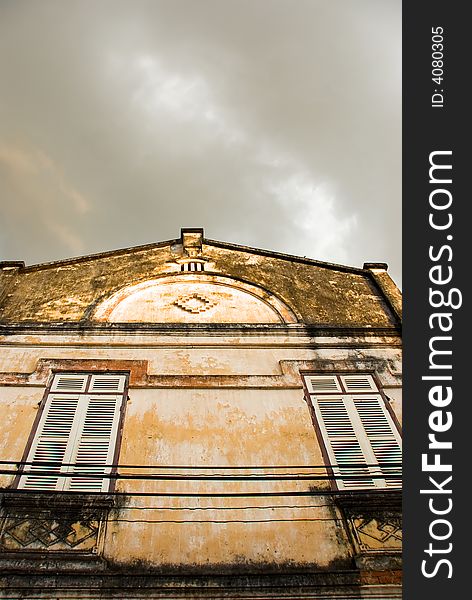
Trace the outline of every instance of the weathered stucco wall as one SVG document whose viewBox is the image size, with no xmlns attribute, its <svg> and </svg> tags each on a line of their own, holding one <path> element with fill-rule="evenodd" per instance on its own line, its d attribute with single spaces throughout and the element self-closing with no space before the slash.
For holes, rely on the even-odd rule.
<svg viewBox="0 0 472 600">
<path fill-rule="evenodd" d="M 301 390 L 187 389 L 130 389 L 121 444 L 120 464 L 130 465 L 251 466 L 319 465 L 323 462 Z M 203 501 L 206 510 L 181 510 L 189 506 L 197 509 L 201 502 L 185 499 L 173 500 L 154 498 L 150 501 L 144 498 L 133 511 L 127 506 L 115 511 L 108 524 L 104 547 L 105 556 L 112 562 L 129 564 L 139 561 L 148 565 L 203 565 L 211 563 L 314 563 L 325 564 L 346 555 L 347 549 L 339 543 L 331 509 L 303 509 L 304 498 L 299 509 L 264 508 L 264 503 L 273 506 L 273 502 L 244 499 L 245 504 L 257 508 L 240 510 L 241 500 L 209 499 Z M 2 459 L 20 460 L 41 398 L 42 389 L 11 387 L 2 389 L 3 412 L 9 409 L 2 446 Z M 277 491 L 288 487 L 308 491 L 310 483 L 250 482 L 157 482 L 125 480 L 118 483 L 118 491 L 135 492 L 201 493 Z M 306 518 L 313 519 L 313 510 L 323 520 L 304 522 Z M 246 470 L 237 468 L 228 474 L 248 474 Z M 136 473 L 136 469 L 121 469 L 124 474 Z M 151 467 L 146 473 L 163 472 Z M 266 469 L 254 470 L 248 473 L 264 473 Z M 179 469 L 180 475 L 191 471 Z M 293 518 L 302 519 L 301 523 L 293 522 Z M 225 523 L 199 522 L 213 520 Z"/>
<path fill-rule="evenodd" d="M 280 472 L 325 475 L 324 462 L 302 388 L 299 369 L 320 369 L 357 364 L 360 369 L 377 364 L 377 374 L 387 394 L 398 400 L 400 355 L 395 337 L 311 338 L 305 335 L 252 337 L 212 336 L 179 337 L 113 334 L 105 335 L 41 335 L 4 336 L 0 367 L 1 377 L 0 402 L 7 417 L 0 450 L 2 459 L 20 460 L 52 369 L 87 369 L 94 360 L 97 369 L 128 367 L 132 374 L 123 428 L 119 463 L 123 465 L 149 465 L 149 470 L 121 469 L 123 475 L 169 473 L 155 467 L 184 466 L 235 467 L 226 472 L 233 475 L 267 473 L 266 469 L 245 471 L 241 466 L 286 467 Z M 109 519 L 103 543 L 104 556 L 112 563 L 174 568 L 181 566 L 275 564 L 285 565 L 310 564 L 322 567 L 349 560 L 352 550 L 341 523 L 341 514 L 323 497 L 186 498 L 141 497 L 138 493 L 225 493 L 327 490 L 330 484 L 324 479 L 309 481 L 222 481 L 218 482 L 125 480 L 118 480 L 117 490 L 139 495 L 120 500 Z M 208 471 L 174 470 L 178 474 L 202 474 Z M 4 476 L 4 486 L 13 478 Z"/>
<path fill-rule="evenodd" d="M 0 336 L 2 351 L 0 355 L 0 373 L 32 373 L 41 359 L 80 358 L 147 360 L 149 374 L 162 375 L 218 375 L 277 375 L 283 372 L 282 360 L 310 360 L 321 359 L 360 361 L 378 357 L 389 362 L 392 373 L 401 370 L 401 349 L 398 336 L 375 336 L 351 338 L 336 338 L 275 335 L 262 337 L 254 336 L 249 337 L 222 335 L 201 337 L 197 335 L 187 336 L 167 336 L 162 334 L 146 335 L 138 333 L 126 336 L 111 332 L 107 336 L 82 335 L 50 335 L 40 334 L 25 336 Z"/>
<path fill-rule="evenodd" d="M 0 408 L 1 412 L 0 460 L 20 462 L 49 381 L 55 372 L 129 372 L 129 387 L 120 439 L 119 474 L 114 497 L 58 494 L 24 496 L 13 488 L 13 475 L 2 474 L 4 523 L 0 561 L 15 573 L 25 572 L 27 562 L 39 573 L 45 563 L 56 573 L 78 572 L 121 577 L 120 586 L 126 585 L 125 574 L 228 573 L 324 573 L 336 595 L 346 583 L 346 598 L 363 586 L 390 584 L 398 593 L 398 553 L 401 542 L 401 526 L 395 493 L 377 495 L 373 512 L 368 495 L 361 502 L 343 504 L 332 489 L 310 409 L 305 398 L 300 372 L 332 373 L 373 373 L 397 419 L 401 420 L 401 380 L 400 295 L 382 265 L 375 263 L 360 270 L 204 240 L 199 230 L 183 232 L 180 240 L 46 265 L 0 265 Z M 252 480 L 149 479 L 169 475 L 252 476 Z M 257 479 L 257 475 L 286 474 L 287 480 Z M 186 588 L 188 581 L 172 581 L 169 589 Z"/>
<path fill-rule="evenodd" d="M 44 395 L 44 387 L 31 386 L 27 387 L 12 387 L 0 386 L 1 429 L 0 440 L 0 461 L 20 461 L 22 457 L 40 403 Z M 0 486 L 8 486 L 12 481 L 13 477 L 9 475 L 0 475 Z M 0 469 L 11 470 L 15 468 L 14 464 L 3 464 Z"/>
<path fill-rule="evenodd" d="M 307 407 L 300 392 L 289 390 L 214 390 L 139 390 L 130 393 L 120 461 L 126 464 L 141 462 L 155 465 L 236 466 L 226 474 L 265 473 L 267 469 L 246 471 L 237 466 L 288 466 L 283 472 L 300 472 L 293 465 L 319 465 L 322 461 Z M 306 499 L 281 502 L 281 498 L 213 498 L 191 499 L 190 503 L 196 510 L 176 510 L 190 506 L 187 498 L 167 499 L 155 498 L 146 505 L 168 507 L 173 510 L 146 510 L 146 519 L 187 521 L 176 524 L 158 522 L 149 527 L 145 524 L 113 523 L 111 543 L 107 551 L 109 558 L 121 562 L 139 560 L 151 564 L 265 563 L 306 562 L 325 565 L 337 558 L 346 557 L 346 549 L 338 541 L 332 511 L 325 508 L 303 509 Z M 118 489 L 136 491 L 144 489 L 159 492 L 233 493 L 271 491 L 286 489 L 310 490 L 310 483 L 276 482 L 171 482 L 149 483 L 121 481 Z M 142 511 L 125 508 L 126 517 L 142 520 Z M 300 508 L 263 508 L 274 505 L 291 506 L 299 504 Z M 315 515 L 320 521 L 293 521 L 293 519 L 314 519 Z M 191 473 L 188 469 L 178 469 L 177 473 Z M 241 510 L 238 506 L 258 507 Z M 222 473 L 216 469 L 209 473 Z"/>
<path fill-rule="evenodd" d="M 258 286 L 268 291 L 292 309 L 300 322 L 344 326 L 390 327 L 397 322 L 393 309 L 388 307 L 385 295 L 391 289 L 386 285 L 380 286 L 370 270 L 328 265 L 269 253 L 259 254 L 254 251 L 203 241 L 199 255 L 204 262 L 206 271 L 202 276 L 224 277 Z M 98 305 L 127 285 L 135 285 L 160 277 L 182 277 L 180 261 L 185 252 L 178 240 L 168 243 L 80 259 L 18 269 L 13 279 L 9 270 L 5 275 L 4 299 L 0 311 L 0 322 L 40 321 L 83 321 L 91 318 Z M 188 274 L 194 278 L 198 274 Z M 386 273 L 382 277 L 389 279 Z"/>
</svg>

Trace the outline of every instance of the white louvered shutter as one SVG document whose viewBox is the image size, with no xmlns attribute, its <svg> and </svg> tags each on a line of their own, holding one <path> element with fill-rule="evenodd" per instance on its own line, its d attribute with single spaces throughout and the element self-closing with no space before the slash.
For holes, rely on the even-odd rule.
<svg viewBox="0 0 472 600">
<path fill-rule="evenodd" d="M 360 420 L 370 443 L 374 463 L 379 463 L 378 473 L 388 477 L 378 480 L 386 487 L 401 487 L 401 463 L 402 459 L 401 438 L 380 396 L 363 396 L 353 397 L 353 402 Z"/>
<path fill-rule="evenodd" d="M 340 379 L 347 393 L 366 392 L 377 392 L 378 390 L 372 376 L 367 374 L 358 374 L 354 375 L 341 375 Z"/>
<path fill-rule="evenodd" d="M 24 467 L 30 473 L 20 477 L 19 487 L 32 490 L 108 491 L 110 485 L 110 478 L 90 477 L 110 473 L 113 461 L 120 418 L 120 413 L 126 382 L 126 375 L 57 374 L 54 378 L 30 451 L 26 462 L 34 464 Z M 98 393 L 66 393 L 64 392 L 94 390 Z M 37 464 L 39 461 L 53 463 L 63 463 L 58 465 Z M 84 473 L 74 478 L 71 473 Z M 60 394 L 52 392 L 59 389 L 65 393 Z M 35 474 L 41 471 L 45 474 Z"/>
<path fill-rule="evenodd" d="M 104 375 L 92 375 L 89 390 L 90 393 L 123 393 L 125 385 L 126 377 L 123 375 L 108 374 Z"/>
<path fill-rule="evenodd" d="M 320 393 L 341 392 L 342 390 L 336 376 L 326 376 L 305 376 L 305 380 L 307 385 L 308 391 L 315 394 Z"/>
<path fill-rule="evenodd" d="M 74 452 L 71 462 L 76 464 L 71 468 L 71 472 L 86 472 L 94 475 L 111 473 L 111 467 L 104 466 L 113 464 L 113 459 L 120 415 L 121 395 L 92 395 L 84 398 L 82 403 L 83 413 L 74 446 Z M 105 491 L 109 489 L 110 483 L 109 478 L 89 477 L 85 474 L 77 477 L 70 477 L 64 488 L 73 491 Z"/>
<path fill-rule="evenodd" d="M 338 376 L 344 389 L 353 392 L 349 394 L 309 393 L 337 484 L 338 489 L 356 489 L 393 488 L 401 487 L 401 438 L 380 394 L 364 394 L 363 390 L 378 391 L 372 376 L 363 374 L 356 375 Z M 305 375 L 308 391 L 316 389 L 309 380 L 315 378 L 321 382 L 321 377 Z"/>
<path fill-rule="evenodd" d="M 342 489 L 358 489 L 375 488 L 376 484 L 371 475 L 365 453 L 365 444 L 362 444 L 362 439 L 358 434 L 352 419 L 352 412 L 344 396 L 318 396 L 314 398 L 315 412 L 321 429 L 338 487 Z"/>
<path fill-rule="evenodd" d="M 80 397 L 79 395 L 68 395 L 50 394 L 47 399 L 45 407 L 31 448 L 27 458 L 27 462 L 34 462 L 67 463 L 70 456 L 77 426 L 77 415 Z M 63 490 L 65 479 L 58 474 L 65 472 L 64 467 L 60 465 L 33 464 L 27 467 L 31 474 L 20 477 L 19 488 L 32 489 Z M 38 471 L 47 472 L 47 475 L 35 475 Z"/>
<path fill-rule="evenodd" d="M 51 388 L 51 392 L 67 392 L 84 393 L 86 390 L 87 381 L 89 376 L 86 374 L 57 374 L 54 378 Z"/>
</svg>

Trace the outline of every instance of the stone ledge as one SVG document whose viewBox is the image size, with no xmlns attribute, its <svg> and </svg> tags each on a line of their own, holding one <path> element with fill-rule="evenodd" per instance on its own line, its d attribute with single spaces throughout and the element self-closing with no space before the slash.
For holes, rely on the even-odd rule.
<svg viewBox="0 0 472 600">
<path fill-rule="evenodd" d="M 336 496 L 335 501 L 340 508 L 349 509 L 374 511 L 379 510 L 388 510 L 394 512 L 401 512 L 402 508 L 402 492 L 400 488 L 399 490 L 371 490 L 363 492 L 356 491 L 355 493 L 345 492 Z"/>
<path fill-rule="evenodd" d="M 9 490 L 0 494 L 0 507 L 30 510 L 35 510 L 56 509 L 60 510 L 75 509 L 105 509 L 113 507 L 116 501 L 114 496 L 105 494 L 83 494 L 75 493 L 47 492 L 21 493 L 21 491 Z"/>
<path fill-rule="evenodd" d="M 389 583 L 383 574 L 380 582 L 378 577 L 373 577 L 371 582 L 356 570 L 349 571 L 309 573 L 275 574 L 236 574 L 232 576 L 208 575 L 190 575 L 172 576 L 126 572 L 112 574 L 105 572 L 95 574 L 91 573 L 13 573 L 0 579 L 0 590 L 3 585 L 3 598 L 14 598 L 14 593 L 35 591 L 35 598 L 44 598 L 50 600 L 52 591 L 55 598 L 86 598 L 93 599 L 124 598 L 128 599 L 177 598 L 210 598 L 214 599 L 229 598 L 270 598 L 274 599 L 289 598 L 306 598 L 324 600 L 357 600 L 361 598 L 390 599 L 401 598 L 401 589 L 396 578 L 392 577 Z"/>
</svg>

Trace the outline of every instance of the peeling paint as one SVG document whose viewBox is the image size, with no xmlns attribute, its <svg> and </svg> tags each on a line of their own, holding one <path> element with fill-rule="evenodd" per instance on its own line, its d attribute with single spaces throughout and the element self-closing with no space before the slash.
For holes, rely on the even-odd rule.
<svg viewBox="0 0 472 600">
<path fill-rule="evenodd" d="M 336 503 L 304 393 L 300 372 L 373 372 L 398 420 L 401 416 L 401 379 L 400 294 L 383 269 L 343 267 L 202 240 L 200 230 L 188 230 L 182 240 L 51 264 L 0 271 L 0 344 L 0 405 L 3 413 L 0 460 L 21 460 L 48 381 L 55 371 L 116 371 L 129 373 L 129 389 L 120 441 L 120 475 L 240 475 L 285 474 L 292 480 L 214 480 L 118 479 L 115 491 L 128 493 L 110 498 L 99 543 L 84 542 L 82 559 L 55 558 L 54 549 L 16 558 L 0 556 L 0 564 L 25 578 L 32 585 L 34 574 L 49 564 L 66 587 L 61 572 L 86 571 L 91 590 L 93 576 L 115 577 L 122 591 L 127 584 L 123 573 L 142 578 L 143 590 L 153 576 L 170 576 L 169 588 L 189 590 L 177 577 L 194 575 L 203 590 L 205 574 L 230 578 L 233 583 L 244 574 L 290 577 L 326 577 L 335 591 L 344 585 L 353 598 L 361 586 L 388 586 L 399 593 L 398 552 L 393 559 L 387 552 L 398 548 L 393 542 L 372 544 L 376 557 L 360 555 L 352 534 L 361 517 L 349 517 Z M 61 539 L 79 539 L 86 530 L 78 506 L 65 519 L 69 527 Z M 181 264 L 199 258 L 206 271 L 182 273 Z M 17 531 L 26 537 L 35 527 L 26 518 Z M 2 475 L 0 482 L 14 496 L 12 475 Z M 309 495 L 276 496 L 287 491 Z M 48 521 L 48 528 L 59 526 L 52 517 Z M 15 543 L 10 544 L 8 554 L 16 554 Z M 375 530 L 375 517 L 368 532 Z M 32 564 L 30 574 L 23 565 Z"/>
</svg>

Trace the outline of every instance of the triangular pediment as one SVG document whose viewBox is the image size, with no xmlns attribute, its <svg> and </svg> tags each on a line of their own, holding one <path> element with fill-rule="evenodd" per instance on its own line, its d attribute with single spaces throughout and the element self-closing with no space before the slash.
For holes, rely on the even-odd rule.
<svg viewBox="0 0 472 600">
<path fill-rule="evenodd" d="M 6 265 L 0 273 L 9 287 L 4 297 L 0 319 L 4 322 L 91 322 L 104 321 L 105 307 L 111 322 L 260 323 L 303 323 L 311 325 L 335 327 L 391 327 L 397 325 L 400 308 L 400 294 L 386 272 L 386 265 L 372 264 L 366 269 L 333 264 L 204 238 L 202 229 L 182 229 L 180 238 L 168 241 L 44 264 L 23 267 L 18 263 Z M 114 300 L 126 295 L 118 304 L 109 309 Z"/>
</svg>

